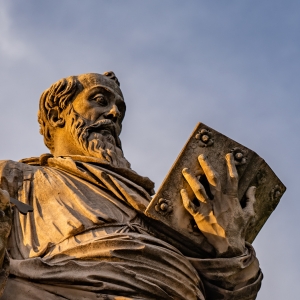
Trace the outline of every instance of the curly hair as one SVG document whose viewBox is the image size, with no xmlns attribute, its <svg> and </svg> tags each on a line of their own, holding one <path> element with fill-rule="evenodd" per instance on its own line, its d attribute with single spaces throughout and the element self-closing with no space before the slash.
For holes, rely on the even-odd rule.
<svg viewBox="0 0 300 300">
<path fill-rule="evenodd" d="M 44 136 L 44 143 L 50 150 L 54 150 L 53 137 L 52 138 L 53 131 L 53 127 L 49 123 L 49 116 L 50 112 L 54 107 L 58 107 L 59 110 L 62 111 L 67 107 L 69 103 L 73 101 L 76 95 L 82 90 L 82 86 L 77 76 L 72 76 L 65 78 L 61 79 L 55 83 L 48 89 L 43 92 L 40 98 L 38 116 L 38 121 L 40 125 L 40 134 Z"/>
</svg>

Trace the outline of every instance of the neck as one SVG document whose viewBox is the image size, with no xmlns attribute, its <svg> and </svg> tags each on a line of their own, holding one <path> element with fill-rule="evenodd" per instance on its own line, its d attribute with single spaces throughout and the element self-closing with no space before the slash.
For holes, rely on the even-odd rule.
<svg viewBox="0 0 300 300">
<path fill-rule="evenodd" d="M 84 151 L 78 147 L 78 146 L 71 135 L 71 134 L 60 128 L 57 128 L 54 137 L 55 135 L 54 142 L 54 148 L 55 149 L 50 152 L 55 156 L 60 156 L 79 155 L 84 155 Z"/>
</svg>

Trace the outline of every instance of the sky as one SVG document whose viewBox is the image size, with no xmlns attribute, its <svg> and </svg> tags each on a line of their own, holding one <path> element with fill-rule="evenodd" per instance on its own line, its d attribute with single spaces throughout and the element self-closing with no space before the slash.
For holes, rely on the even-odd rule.
<svg viewBox="0 0 300 300">
<path fill-rule="evenodd" d="M 127 107 L 121 138 L 125 155 L 137 172 L 152 179 L 157 189 L 198 121 L 202 122 L 253 150 L 263 157 L 286 186 L 287 190 L 278 206 L 254 242 L 255 247 L 264 275 L 263 284 L 257 300 L 270 300 L 295 299 L 300 293 L 300 268 L 299 259 L 300 237 L 298 223 L 300 210 L 299 191 L 299 154 L 300 68 L 299 56 L 300 48 L 300 1 L 259 0 L 205 1 L 153 0 L 149 1 L 129 0 L 44 0 L 0 0 L 0 119 L 1 159 L 18 160 L 25 157 L 37 156 L 50 151 L 44 146 L 37 122 L 38 101 L 41 93 L 53 83 L 62 77 L 90 72 L 102 73 L 111 70 L 115 72 L 121 84 Z"/>
</svg>

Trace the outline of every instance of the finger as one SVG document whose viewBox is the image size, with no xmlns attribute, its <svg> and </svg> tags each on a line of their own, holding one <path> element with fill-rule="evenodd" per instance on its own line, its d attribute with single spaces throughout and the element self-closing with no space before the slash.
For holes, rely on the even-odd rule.
<svg viewBox="0 0 300 300">
<path fill-rule="evenodd" d="M 7 208 L 10 204 L 10 196 L 8 192 L 6 190 L 0 189 L 0 210 L 3 210 Z"/>
<path fill-rule="evenodd" d="M 0 239 L 5 239 L 8 237 L 11 227 L 11 214 L 10 197 L 9 193 L 5 190 L 0 189 Z"/>
<path fill-rule="evenodd" d="M 256 188 L 255 186 L 250 186 L 252 187 L 249 187 L 246 193 L 246 204 L 244 210 L 245 213 L 249 218 L 255 216 L 255 214 L 254 205 L 256 200 L 255 196 Z"/>
<path fill-rule="evenodd" d="M 197 213 L 197 207 L 193 204 L 188 195 L 187 191 L 185 189 L 181 189 L 181 191 L 180 191 L 183 203 L 184 206 L 187 211 L 193 216 Z"/>
<path fill-rule="evenodd" d="M 198 160 L 204 172 L 209 183 L 216 191 L 220 191 L 221 190 L 221 186 L 218 173 L 215 171 L 207 159 L 203 154 L 202 154 L 198 156 Z"/>
<path fill-rule="evenodd" d="M 182 173 L 184 177 L 192 189 L 196 197 L 199 201 L 204 203 L 208 203 L 209 199 L 205 191 L 205 189 L 201 183 L 199 181 L 192 173 L 188 168 L 184 168 L 182 171 Z"/>
<path fill-rule="evenodd" d="M 232 192 L 236 194 L 238 189 L 238 174 L 235 163 L 234 158 L 232 153 L 228 153 L 225 157 L 227 163 L 228 177 L 231 190 L 231 192 Z"/>
</svg>

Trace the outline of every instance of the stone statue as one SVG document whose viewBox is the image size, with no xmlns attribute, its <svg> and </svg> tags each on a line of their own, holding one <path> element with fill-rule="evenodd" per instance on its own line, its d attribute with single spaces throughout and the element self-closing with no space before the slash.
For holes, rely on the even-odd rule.
<svg viewBox="0 0 300 300">
<path fill-rule="evenodd" d="M 194 195 L 181 190 L 182 204 L 193 218 L 196 224 L 214 250 L 214 256 L 204 257 L 201 249 L 179 242 L 152 224 L 156 222 L 144 214 L 153 194 L 154 183 L 149 179 L 141 176 L 132 170 L 123 153 L 119 136 L 122 128 L 122 121 L 125 115 L 125 104 L 118 80 L 113 72 L 107 72 L 102 75 L 92 73 L 60 79 L 41 95 L 38 116 L 40 132 L 44 137 L 44 141 L 51 153 L 15 162 L 11 161 L 0 161 L 1 182 L 0 199 L 0 258 L 1 270 L 0 281 L 1 299 L 21 300 L 26 299 L 68 299 L 72 300 L 91 299 L 189 299 L 238 299 L 255 299 L 261 285 L 262 275 L 254 249 L 245 240 L 245 229 L 254 217 L 255 187 L 250 187 L 247 192 L 246 206 L 242 209 L 237 199 L 238 175 L 231 152 L 223 158 L 228 170 L 227 193 L 222 192 L 220 179 L 206 156 L 199 156 L 199 163 L 204 171 L 214 199 L 213 206 L 205 188 L 188 168 L 183 168 L 182 173 Z M 15 205 L 10 203 L 10 197 L 33 207 L 33 211 L 25 215 L 19 213 Z"/>
</svg>

